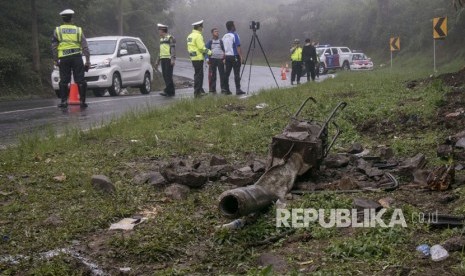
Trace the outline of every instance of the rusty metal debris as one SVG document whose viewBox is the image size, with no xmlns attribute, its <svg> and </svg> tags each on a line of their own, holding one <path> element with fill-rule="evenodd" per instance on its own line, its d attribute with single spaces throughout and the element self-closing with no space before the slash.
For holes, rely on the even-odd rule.
<svg viewBox="0 0 465 276">
<path fill-rule="evenodd" d="M 455 172 L 455 166 L 453 165 L 448 166 L 444 165 L 442 166 L 436 167 L 428 176 L 426 181 L 428 186 L 431 190 L 443 191 L 448 189 L 450 185 L 454 182 Z"/>
<path fill-rule="evenodd" d="M 374 192 L 388 192 L 396 190 L 399 186 L 398 180 L 390 173 L 387 172 L 383 174 L 389 179 L 389 181 L 380 183 L 380 185 L 376 188 L 369 187 L 365 187 L 358 189 L 351 189 L 331 190 L 292 190 L 291 193 L 299 195 L 315 193 L 351 193 Z"/>
<path fill-rule="evenodd" d="M 312 120 L 305 120 L 298 117 L 309 100 L 317 102 L 312 96 L 305 100 L 287 125 L 282 133 L 273 137 L 270 147 L 266 171 L 254 185 L 234 189 L 223 192 L 220 196 L 219 210 L 226 216 L 234 218 L 250 214 L 260 210 L 270 205 L 279 198 L 283 199 L 287 193 L 291 190 L 294 184 L 296 177 L 303 174 L 312 169 L 318 169 L 324 159 L 328 154 L 335 141 L 340 133 L 339 126 L 332 121 L 332 125 L 335 126 L 336 132 L 329 142 L 328 138 L 329 133 L 328 129 L 331 121 L 339 110 L 344 109 L 347 104 L 344 101 L 338 104 L 323 123 Z"/>
</svg>

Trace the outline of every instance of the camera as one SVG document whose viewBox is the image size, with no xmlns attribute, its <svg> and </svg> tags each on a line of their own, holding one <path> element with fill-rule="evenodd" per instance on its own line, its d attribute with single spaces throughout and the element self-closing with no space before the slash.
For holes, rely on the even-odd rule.
<svg viewBox="0 0 465 276">
<path fill-rule="evenodd" d="M 258 30 L 260 27 L 260 22 L 256 21 L 251 21 L 249 26 L 250 28 L 250 29 L 254 30 Z"/>
</svg>

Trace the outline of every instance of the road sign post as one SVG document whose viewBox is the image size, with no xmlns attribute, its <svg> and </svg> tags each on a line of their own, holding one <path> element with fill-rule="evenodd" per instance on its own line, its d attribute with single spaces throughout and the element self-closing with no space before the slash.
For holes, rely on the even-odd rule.
<svg viewBox="0 0 465 276">
<path fill-rule="evenodd" d="M 447 35 L 447 17 L 435 17 L 437 18 L 433 18 L 433 67 L 434 73 L 437 72 L 436 67 L 436 40 L 440 39 L 444 39 Z"/>
<path fill-rule="evenodd" d="M 398 36 L 396 37 L 391 37 L 390 39 L 390 43 L 391 61 L 391 68 L 392 70 L 393 60 L 393 52 L 395 51 L 399 51 L 400 49 L 400 37 Z"/>
</svg>

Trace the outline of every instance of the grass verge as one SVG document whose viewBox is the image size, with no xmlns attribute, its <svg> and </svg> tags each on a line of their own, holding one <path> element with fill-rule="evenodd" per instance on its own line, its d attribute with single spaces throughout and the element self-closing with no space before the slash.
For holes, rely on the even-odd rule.
<svg viewBox="0 0 465 276">
<path fill-rule="evenodd" d="M 426 270 L 426 265 L 416 264 L 414 252 L 417 238 L 437 242 L 458 232 L 435 232 L 420 225 L 405 228 L 329 229 L 315 225 L 289 233 L 288 237 L 309 234 L 312 240 L 289 243 L 285 237 L 267 246 L 254 246 L 255 242 L 282 235 L 287 229 L 276 228 L 274 209 L 262 214 L 256 222 L 239 231 L 215 231 L 214 226 L 227 222 L 217 211 L 217 197 L 227 188 L 220 182 L 208 183 L 204 188 L 194 191 L 183 201 L 167 201 L 161 188 L 135 184 L 133 178 L 138 174 L 154 169 L 154 161 L 169 160 L 175 157 L 194 158 L 206 154 L 220 154 L 233 164 L 243 162 L 252 156 L 265 156 L 272 136 L 280 133 L 303 100 L 312 95 L 319 103 L 307 105 L 300 117 L 323 121 L 338 102 L 345 101 L 348 105 L 336 120 L 344 132 L 334 147 L 335 152 L 357 141 L 368 147 L 383 144 L 392 145 L 398 156 L 411 156 L 421 151 L 434 161 L 436 146 L 445 133 L 436 126 L 404 129 L 400 124 L 391 124 L 413 116 L 425 124 L 435 119 L 437 107 L 448 89 L 435 82 L 414 90 L 406 89 L 405 82 L 426 75 L 420 72 L 379 70 L 368 73 L 342 72 L 335 78 L 319 83 L 309 83 L 290 89 L 264 91 L 245 100 L 229 97 L 207 97 L 200 100 L 181 100 L 168 107 L 130 114 L 102 128 L 88 132 L 72 131 L 57 139 L 52 132 L 46 140 L 35 137 L 23 138 L 18 146 L 0 152 L 0 231 L 1 235 L 0 256 L 26 256 L 30 258 L 19 258 L 18 263 L 0 262 L 0 272 L 7 274 L 47 274 L 51 275 L 86 274 L 86 269 L 65 256 L 45 260 L 37 256 L 41 252 L 78 245 L 107 271 L 115 275 L 121 267 L 131 267 L 133 274 L 235 274 L 268 275 L 273 270 L 257 265 L 257 259 L 263 252 L 272 252 L 283 257 L 288 265 L 284 273 L 347 274 L 382 274 L 392 269 L 407 267 L 419 272 Z M 350 206 L 352 195 L 308 195 L 294 200 L 291 205 L 318 208 L 343 208 Z M 156 211 L 157 215 L 129 233 L 107 232 L 109 224 L 147 209 Z M 91 187 L 90 178 L 93 174 L 106 174 L 116 185 L 117 193 L 111 196 L 100 194 Z M 447 264 L 446 271 L 463 271 L 463 255 L 458 255 L 459 264 Z M 406 214 L 414 213 L 415 207 L 407 202 L 401 206 Z M 362 131 L 367 120 L 376 127 L 369 133 Z M 267 109 L 257 109 L 256 104 L 267 103 Z M 65 175 L 65 181 L 56 181 L 53 177 Z M 279 107 L 275 112 L 266 112 Z"/>
</svg>

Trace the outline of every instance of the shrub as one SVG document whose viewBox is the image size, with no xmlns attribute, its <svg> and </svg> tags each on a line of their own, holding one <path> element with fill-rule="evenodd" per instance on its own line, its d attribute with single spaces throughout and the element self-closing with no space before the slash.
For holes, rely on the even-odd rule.
<svg viewBox="0 0 465 276">
<path fill-rule="evenodd" d="M 21 75 L 21 72 L 26 61 L 26 58 L 5 48 L 0 48 L 0 85 L 10 84 L 17 78 Z"/>
</svg>

